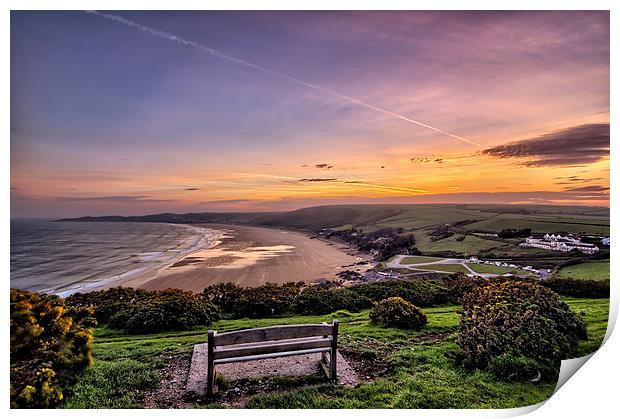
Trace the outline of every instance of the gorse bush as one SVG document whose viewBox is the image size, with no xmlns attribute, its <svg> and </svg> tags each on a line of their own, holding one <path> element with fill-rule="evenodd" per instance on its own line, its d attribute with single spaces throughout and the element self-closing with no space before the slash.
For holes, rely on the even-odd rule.
<svg viewBox="0 0 620 419">
<path fill-rule="evenodd" d="M 389 327 L 395 327 L 403 329 L 407 329 L 420 330 L 427 322 L 427 317 L 419 308 L 400 297 L 391 297 L 377 303 L 372 309 L 369 314 L 369 318 L 373 323 Z"/>
<path fill-rule="evenodd" d="M 257 318 L 281 314 L 285 313 L 291 309 L 303 284 L 302 282 L 291 282 L 280 285 L 273 283 L 266 283 L 265 285 L 253 288 L 246 288 L 235 304 L 233 312 L 237 317 L 244 317 Z"/>
<path fill-rule="evenodd" d="M 206 326 L 219 318 L 219 311 L 216 306 L 196 295 L 191 292 L 178 289 L 166 289 L 168 290 L 150 292 L 149 297 L 137 301 L 129 307 L 123 309 L 110 317 L 109 326 L 115 328 L 124 329 L 130 333 L 150 333 L 169 330 L 183 330 L 193 326 L 201 325 Z"/>
<path fill-rule="evenodd" d="M 55 406 L 63 400 L 63 388 L 72 382 L 77 373 L 92 363 L 92 334 L 90 328 L 96 323 L 91 310 L 86 308 L 68 308 L 63 299 L 56 296 L 40 294 L 33 292 L 11 289 L 10 302 L 10 389 L 11 408 L 46 408 Z"/>
<path fill-rule="evenodd" d="M 579 339 L 587 338 L 585 322 L 563 302 L 556 293 L 547 288 L 534 283 L 521 281 L 493 281 L 463 296 L 463 309 L 461 313 L 458 343 L 461 349 L 457 356 L 457 361 L 467 368 L 487 369 L 491 366 L 496 371 L 510 368 L 506 359 L 528 358 L 536 363 L 543 376 L 551 378 L 557 371 L 560 360 L 567 358 L 575 348 Z"/>
<path fill-rule="evenodd" d="M 447 298 L 450 302 L 459 303 L 460 305 L 462 296 L 485 284 L 485 280 L 479 277 L 469 277 L 462 273 L 454 273 L 443 279 L 443 285 L 447 291 Z"/>
<path fill-rule="evenodd" d="M 230 282 L 225 283 L 215 284 L 204 289 L 202 293 L 203 298 L 218 306 L 223 313 L 232 313 L 237 302 L 244 292 L 244 288 Z"/>
<path fill-rule="evenodd" d="M 169 289 L 161 291 L 150 291 L 139 289 L 117 287 L 110 289 L 85 293 L 76 293 L 67 298 L 67 304 L 74 307 L 83 308 L 92 308 L 99 322 L 108 325 L 113 328 L 124 329 L 131 333 L 150 333 L 168 330 L 182 330 L 197 325 L 208 325 L 219 318 L 219 311 L 217 307 L 206 300 L 200 295 L 178 289 Z"/>
<path fill-rule="evenodd" d="M 368 298 L 374 301 L 379 301 L 391 297 L 398 296 L 415 305 L 423 307 L 429 307 L 447 303 L 449 300 L 449 294 L 448 289 L 436 282 L 424 280 L 390 280 L 356 285 L 349 288 L 352 291 Z"/>
<path fill-rule="evenodd" d="M 553 278 L 541 282 L 541 284 L 557 293 L 562 295 L 580 298 L 610 298 L 610 285 L 609 281 L 581 280 L 569 278 Z"/>
<path fill-rule="evenodd" d="M 346 310 L 356 312 L 370 307 L 373 303 L 369 298 L 354 292 L 347 288 L 329 288 L 322 286 L 309 286 L 302 291 L 298 296 L 295 303 L 295 311 L 304 314 L 324 314 L 331 313 L 338 310 Z"/>
<path fill-rule="evenodd" d="M 308 286 L 301 282 L 291 282 L 281 285 L 270 283 L 254 288 L 244 288 L 231 283 L 219 284 L 205 288 L 202 294 L 203 298 L 218 306 L 222 312 L 233 317 L 261 318 L 291 312 L 306 314 L 325 314 L 340 310 L 358 311 L 371 307 L 373 301 L 379 301 L 392 296 L 397 296 L 419 306 L 433 306 L 450 302 L 450 290 L 438 282 L 422 280 L 405 281 L 400 279 L 356 285 L 352 287 L 342 287 L 335 283 L 329 282 Z"/>
<path fill-rule="evenodd" d="M 125 287 L 116 287 L 103 290 L 84 293 L 75 293 L 66 298 L 67 305 L 74 307 L 90 307 L 94 308 L 97 321 L 102 324 L 106 324 L 112 316 L 120 311 L 128 309 L 133 304 L 139 301 L 150 297 L 151 293 L 143 289 L 136 289 Z"/>
</svg>

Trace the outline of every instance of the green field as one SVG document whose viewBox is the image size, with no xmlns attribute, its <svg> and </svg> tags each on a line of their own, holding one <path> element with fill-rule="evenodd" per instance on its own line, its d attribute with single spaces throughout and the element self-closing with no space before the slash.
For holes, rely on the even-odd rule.
<svg viewBox="0 0 620 419">
<path fill-rule="evenodd" d="M 444 259 L 442 258 L 429 257 L 421 256 L 407 256 L 402 259 L 400 263 L 401 265 L 405 265 L 423 263 L 428 263 L 438 261 Z"/>
<path fill-rule="evenodd" d="M 592 261 L 583 263 L 576 265 L 567 266 L 560 269 L 560 270 L 556 275 L 561 278 L 570 278 L 584 280 L 594 280 L 599 281 L 610 280 L 610 264 L 609 260 L 603 260 L 599 261 Z"/>
<path fill-rule="evenodd" d="M 212 328 L 221 332 L 245 328 L 283 324 L 316 323 L 337 318 L 341 321 L 341 337 L 339 344 L 341 351 L 373 360 L 373 365 L 385 367 L 387 374 L 364 382 L 354 388 L 346 388 L 320 383 L 326 380 L 319 376 L 296 380 L 282 380 L 280 391 L 249 397 L 244 407 L 299 408 L 505 408 L 529 405 L 545 401 L 553 392 L 556 383 L 510 383 L 498 381 L 485 372 L 470 373 L 456 368 L 446 353 L 457 348 L 454 337 L 458 327 L 458 306 L 424 309 L 430 322 L 419 332 L 375 326 L 368 321 L 368 311 L 352 314 L 343 312 L 322 316 L 293 316 L 253 320 L 220 320 Z M 95 364 L 80 376 L 63 406 L 69 408 L 130 408 L 141 407 L 145 392 L 157 386 L 163 370 L 171 357 L 189 356 L 194 344 L 206 341 L 207 327 L 199 327 L 189 331 L 162 333 L 150 335 L 129 335 L 100 326 L 95 330 L 94 349 Z M 583 312 L 589 328 L 589 339 L 579 346 L 579 355 L 586 355 L 600 346 L 607 326 L 608 300 L 596 299 L 565 299 L 576 312 Z M 210 407 L 222 407 L 217 401 L 201 406 Z"/>
<path fill-rule="evenodd" d="M 459 264 L 432 264 L 428 265 L 424 265 L 411 268 L 416 269 L 423 270 L 438 271 L 449 272 L 453 273 L 458 272 L 466 273 L 470 273 L 463 265 Z"/>
<path fill-rule="evenodd" d="M 482 231 L 497 233 L 506 228 L 531 228 L 534 233 L 560 232 L 609 235 L 609 209 L 596 207 L 563 206 L 493 205 L 342 205 L 306 208 L 292 212 L 266 216 L 257 222 L 269 225 L 315 230 L 326 228 L 340 230 L 348 228 L 357 228 L 367 232 L 387 227 L 400 228 L 413 233 L 416 239 L 416 247 L 422 252 L 427 254 L 453 252 L 468 256 L 489 252 L 508 257 L 522 255 L 529 251 L 518 246 L 519 239 L 502 239 L 495 237 L 477 236 L 471 233 Z M 452 236 L 433 241 L 431 233 L 448 225 L 452 226 Z"/>
<path fill-rule="evenodd" d="M 498 274 L 499 275 L 507 273 L 510 273 L 518 275 L 528 275 L 530 274 L 526 271 L 508 267 L 503 267 L 494 265 L 480 264 L 472 264 L 467 264 L 471 269 L 478 273 Z"/>
<path fill-rule="evenodd" d="M 503 248 L 509 250 L 517 248 L 517 246 L 494 240 L 487 239 L 472 235 L 467 235 L 463 241 L 457 241 L 457 235 L 436 241 L 432 241 L 428 234 L 430 230 L 421 229 L 413 231 L 416 241 L 416 246 L 422 253 L 445 252 L 456 252 L 465 256 L 477 255 L 484 251 Z"/>
</svg>

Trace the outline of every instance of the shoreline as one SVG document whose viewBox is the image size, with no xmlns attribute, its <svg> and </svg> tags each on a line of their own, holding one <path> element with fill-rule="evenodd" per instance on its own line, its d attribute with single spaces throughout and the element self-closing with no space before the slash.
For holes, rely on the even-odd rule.
<svg viewBox="0 0 620 419">
<path fill-rule="evenodd" d="M 210 223 L 195 225 L 204 228 L 223 233 L 213 246 L 188 253 L 177 260 L 148 274 L 124 281 L 118 285 L 157 290 L 168 288 L 180 288 L 200 293 L 206 287 L 217 283 L 232 282 L 245 287 L 261 286 L 268 282 L 282 283 L 299 281 L 311 283 L 327 279 L 333 279 L 338 272 L 348 269 L 362 269 L 364 265 L 354 265 L 361 261 L 369 262 L 372 258 L 345 244 L 312 238 L 309 233 L 282 229 L 247 225 Z"/>
<path fill-rule="evenodd" d="M 56 294 L 61 297 L 65 297 L 78 292 L 86 292 L 106 289 L 119 286 L 123 286 L 127 283 L 137 279 L 147 277 L 154 274 L 161 269 L 182 260 L 189 255 L 201 250 L 208 249 L 218 245 L 224 235 L 222 231 L 196 225 L 171 223 L 161 223 L 173 226 L 192 230 L 200 234 L 200 236 L 194 245 L 186 249 L 181 250 L 178 254 L 165 261 L 148 265 L 149 259 L 154 259 L 174 250 L 174 248 L 161 252 L 153 252 L 154 254 L 142 257 L 146 266 L 139 267 L 110 277 L 102 278 L 92 282 L 78 282 L 68 285 L 61 290 L 50 290 L 45 292 Z"/>
</svg>

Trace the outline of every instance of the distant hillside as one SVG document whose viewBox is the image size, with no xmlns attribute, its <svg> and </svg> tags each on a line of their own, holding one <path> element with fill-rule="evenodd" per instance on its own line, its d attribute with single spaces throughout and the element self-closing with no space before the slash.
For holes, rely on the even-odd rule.
<svg viewBox="0 0 620 419">
<path fill-rule="evenodd" d="M 117 221 L 184 223 L 240 223 L 318 231 L 324 228 L 357 228 L 372 229 L 386 227 L 401 227 L 407 230 L 427 229 L 434 226 L 467 222 L 469 230 L 496 232 L 506 228 L 531 228 L 536 232 L 550 232 L 563 231 L 575 233 L 602 234 L 609 231 L 609 208 L 595 207 L 536 205 L 488 205 L 466 204 L 452 205 L 412 204 L 406 205 L 387 204 L 383 205 L 339 205 L 310 207 L 288 212 L 255 213 L 215 213 L 211 212 L 178 214 L 166 213 L 141 216 L 110 216 L 69 218 L 58 221 L 85 221 L 94 222 Z"/>
</svg>

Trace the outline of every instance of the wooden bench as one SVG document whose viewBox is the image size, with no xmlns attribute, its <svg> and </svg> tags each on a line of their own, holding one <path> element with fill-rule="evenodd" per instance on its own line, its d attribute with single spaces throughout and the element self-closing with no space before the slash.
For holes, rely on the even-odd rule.
<svg viewBox="0 0 620 419">
<path fill-rule="evenodd" d="M 215 380 L 216 375 L 215 366 L 221 364 L 315 353 L 322 353 L 321 364 L 332 382 L 337 383 L 337 370 L 336 366 L 337 358 L 338 320 L 333 320 L 332 324 L 320 324 L 288 325 L 249 329 L 218 334 L 213 330 L 208 331 L 208 360 L 207 395 L 212 395 L 217 390 Z"/>
</svg>

